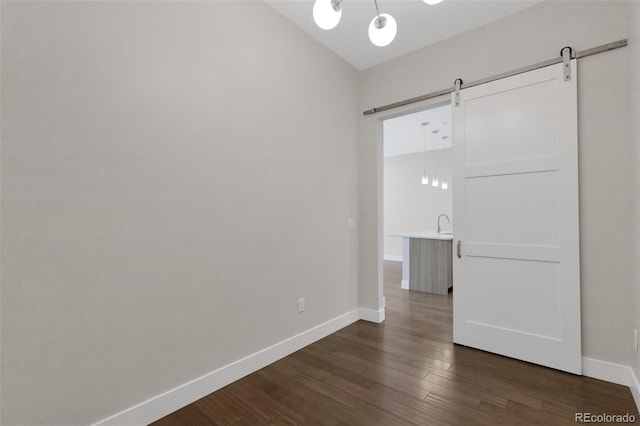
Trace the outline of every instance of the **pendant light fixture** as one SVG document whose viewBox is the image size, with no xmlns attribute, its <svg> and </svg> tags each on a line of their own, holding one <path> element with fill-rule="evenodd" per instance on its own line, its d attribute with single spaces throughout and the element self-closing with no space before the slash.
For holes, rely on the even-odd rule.
<svg viewBox="0 0 640 426">
<path fill-rule="evenodd" d="M 335 28 L 340 21 L 342 12 L 340 4 L 343 0 L 315 0 L 313 8 L 313 17 L 315 22 L 321 29 L 328 30 Z"/>
<path fill-rule="evenodd" d="M 374 0 L 376 10 L 376 14 L 369 24 L 368 33 L 370 41 L 375 45 L 381 47 L 387 46 L 394 40 L 397 33 L 397 25 L 396 21 L 390 14 L 384 13 L 380 13 L 376 0 Z M 313 17 L 315 22 L 321 29 L 330 30 L 336 27 L 340 21 L 342 12 L 341 6 L 342 0 L 315 0 L 313 8 Z M 425 4 L 434 5 L 439 3 L 443 0 L 423 0 Z"/>
<path fill-rule="evenodd" d="M 446 178 L 446 177 L 443 172 L 441 187 L 444 190 L 448 189 L 448 184 Z M 442 139 L 442 150 L 446 149 L 445 148 L 445 142 L 447 138 L 448 140 L 448 136 L 442 136 L 441 141 Z"/>
<path fill-rule="evenodd" d="M 427 158 L 426 137 L 426 128 L 429 124 L 429 122 L 424 122 L 420 124 L 423 128 L 423 139 L 424 145 L 423 158 L 425 167 L 424 168 L 423 174 L 421 179 L 421 183 L 424 185 L 428 185 L 429 183 L 429 179 L 427 169 Z"/>
<path fill-rule="evenodd" d="M 437 161 L 434 161 L 434 176 L 432 180 L 432 186 L 434 187 L 438 187 L 439 185 L 439 180 L 437 176 Z M 434 148 L 436 145 L 436 141 L 437 133 L 440 131 L 436 129 L 432 131 L 433 136 L 434 140 Z M 438 160 L 436 159 L 435 158 L 435 154 L 434 156 L 434 160 Z"/>
<path fill-rule="evenodd" d="M 369 38 L 372 43 L 377 46 L 382 47 L 389 45 L 394 39 L 397 33 L 397 24 L 394 18 L 390 15 L 385 13 L 380 14 L 378 9 L 377 0 L 374 0 L 377 15 L 371 20 L 368 31 Z"/>
</svg>

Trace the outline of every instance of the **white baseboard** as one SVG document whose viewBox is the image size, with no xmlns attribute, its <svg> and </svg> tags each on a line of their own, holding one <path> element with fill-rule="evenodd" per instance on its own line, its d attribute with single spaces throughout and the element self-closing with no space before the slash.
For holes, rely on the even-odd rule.
<svg viewBox="0 0 640 426">
<path fill-rule="evenodd" d="M 583 375 L 594 378 L 622 385 L 626 386 L 630 386 L 630 367 L 605 361 L 583 357 L 582 360 Z"/>
<path fill-rule="evenodd" d="M 376 323 L 382 323 L 385 319 L 385 308 L 380 309 L 376 310 L 369 308 L 360 307 L 358 310 L 359 312 L 359 318 L 363 320 Z"/>
<path fill-rule="evenodd" d="M 401 280 L 401 289 L 409 289 L 409 280 Z"/>
<path fill-rule="evenodd" d="M 638 410 L 640 413 L 640 382 L 635 374 L 633 369 L 630 368 L 631 382 L 629 386 L 631 390 L 631 392 L 634 398 Z"/>
<path fill-rule="evenodd" d="M 385 318 L 385 309 L 375 309 L 360 307 L 276 344 L 218 369 L 98 422 L 94 426 L 146 425 L 163 417 L 227 385 L 349 325 L 360 319 L 377 323 L 383 322 Z M 637 406 L 640 411 L 640 384 L 632 369 L 627 366 L 589 358 L 582 357 L 583 375 L 630 387 Z"/>
<path fill-rule="evenodd" d="M 632 368 L 624 365 L 583 357 L 582 360 L 583 375 L 594 378 L 618 384 L 629 387 L 634 398 L 636 405 L 640 412 L 640 384 Z"/>
<path fill-rule="evenodd" d="M 157 420 L 227 385 L 276 361 L 316 341 L 321 339 L 362 318 L 368 321 L 379 322 L 384 321 L 384 308 L 380 317 L 380 311 L 363 308 L 358 308 L 285 340 L 225 366 L 152 398 L 94 424 L 94 426 L 106 426 L 145 425 Z M 368 310 L 377 315 L 374 319 Z M 367 317 L 362 316 L 363 312 Z"/>
<path fill-rule="evenodd" d="M 403 257 L 402 256 L 390 255 L 384 255 L 383 259 L 386 261 L 394 261 L 401 262 L 403 261 Z"/>
</svg>

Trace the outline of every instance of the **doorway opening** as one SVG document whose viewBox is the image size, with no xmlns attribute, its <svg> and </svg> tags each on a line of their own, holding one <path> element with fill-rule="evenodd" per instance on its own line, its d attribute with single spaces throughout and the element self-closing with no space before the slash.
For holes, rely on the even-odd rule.
<svg viewBox="0 0 640 426">
<path fill-rule="evenodd" d="M 439 304 L 452 304 L 452 245 L 454 225 L 452 211 L 453 200 L 452 195 L 452 108 L 449 103 L 387 119 L 382 122 L 383 132 L 383 288 L 387 309 L 405 309 L 408 301 L 423 303 L 432 306 Z"/>
</svg>

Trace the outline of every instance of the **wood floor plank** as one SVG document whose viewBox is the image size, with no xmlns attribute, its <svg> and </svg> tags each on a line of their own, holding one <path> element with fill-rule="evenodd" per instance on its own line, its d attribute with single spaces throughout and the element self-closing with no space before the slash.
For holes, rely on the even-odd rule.
<svg viewBox="0 0 640 426">
<path fill-rule="evenodd" d="M 175 412 L 154 423 L 155 426 L 244 425 L 359 425 L 367 426 L 460 425 L 496 426 L 505 425 L 573 425 L 576 412 L 619 414 L 629 413 L 640 419 L 629 388 L 594 379 L 570 374 L 458 345 L 452 343 L 452 294 L 436 295 L 400 289 L 401 262 L 385 262 L 386 321 L 381 324 L 359 321 Z"/>
</svg>

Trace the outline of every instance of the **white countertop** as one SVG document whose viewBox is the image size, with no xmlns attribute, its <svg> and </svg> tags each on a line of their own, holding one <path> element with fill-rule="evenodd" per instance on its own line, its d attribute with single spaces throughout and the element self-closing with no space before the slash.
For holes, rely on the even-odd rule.
<svg viewBox="0 0 640 426">
<path fill-rule="evenodd" d="M 395 234 L 390 234 L 387 236 L 392 237 L 412 238 L 423 239 L 448 240 L 452 240 L 454 235 L 442 233 L 438 234 L 437 231 L 418 231 L 416 232 L 411 232 Z"/>
</svg>

